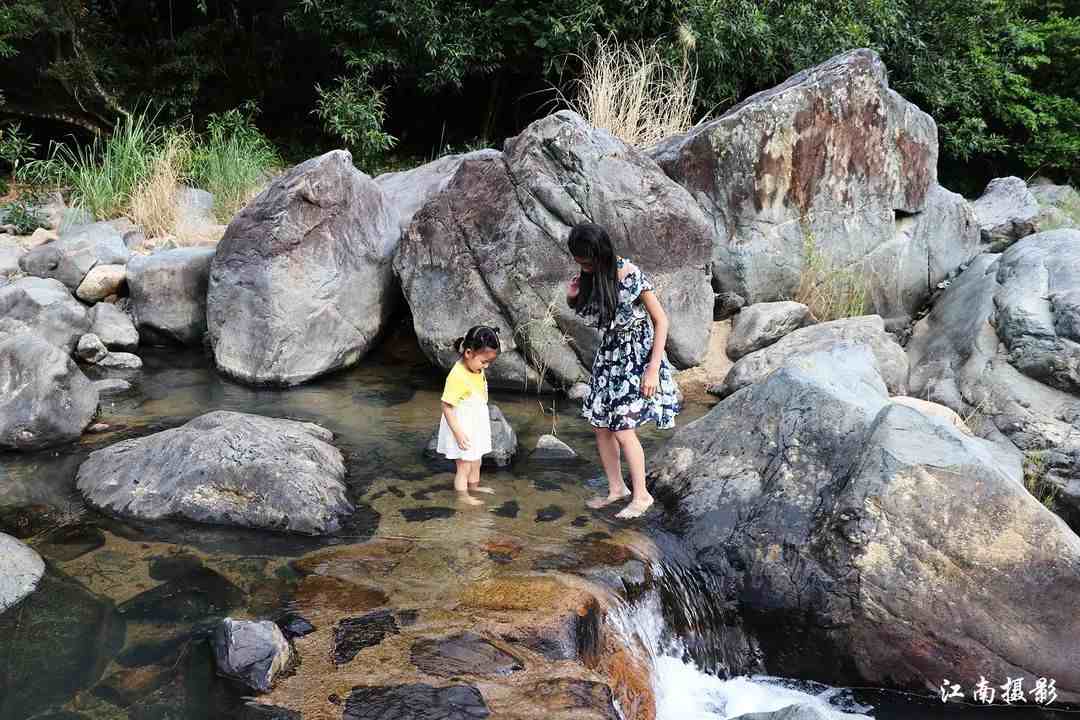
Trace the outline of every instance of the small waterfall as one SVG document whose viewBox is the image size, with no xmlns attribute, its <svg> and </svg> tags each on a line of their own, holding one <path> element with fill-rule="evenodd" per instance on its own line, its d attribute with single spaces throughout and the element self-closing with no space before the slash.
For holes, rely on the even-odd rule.
<svg viewBox="0 0 1080 720">
<path fill-rule="evenodd" d="M 610 621 L 630 647 L 641 648 L 651 665 L 658 720 L 730 720 L 746 713 L 775 711 L 793 704 L 813 704 L 834 720 L 863 718 L 871 708 L 855 702 L 847 691 L 810 682 L 789 680 L 761 675 L 725 677 L 731 650 L 723 636 L 723 625 L 717 621 L 725 610 L 716 606 L 715 581 L 685 568 L 659 564 L 653 567 L 654 587 L 608 615 Z M 693 657 L 703 658 L 709 668 L 702 668 Z M 688 646 L 687 637 L 695 647 L 693 653 Z"/>
</svg>

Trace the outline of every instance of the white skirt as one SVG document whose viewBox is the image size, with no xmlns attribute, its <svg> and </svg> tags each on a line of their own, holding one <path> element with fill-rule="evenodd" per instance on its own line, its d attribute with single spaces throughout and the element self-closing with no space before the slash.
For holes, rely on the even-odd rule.
<svg viewBox="0 0 1080 720">
<path fill-rule="evenodd" d="M 477 461 L 492 450 L 491 425 L 487 402 L 469 397 L 461 402 L 454 410 L 459 427 L 469 440 L 471 447 L 467 450 L 462 450 L 458 445 L 444 414 L 441 419 L 438 438 L 437 451 L 449 459 L 460 459 L 468 461 Z"/>
</svg>

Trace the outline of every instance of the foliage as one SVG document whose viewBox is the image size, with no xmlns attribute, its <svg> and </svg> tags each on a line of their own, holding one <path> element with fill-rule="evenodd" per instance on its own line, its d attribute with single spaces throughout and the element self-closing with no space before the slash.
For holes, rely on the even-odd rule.
<svg viewBox="0 0 1080 720">
<path fill-rule="evenodd" d="M 22 191 L 16 200 L 6 205 L 0 215 L 5 224 L 14 226 L 17 235 L 29 235 L 39 228 L 46 227 L 46 221 L 39 212 L 40 200 L 36 194 L 32 192 Z"/>
<path fill-rule="evenodd" d="M 314 113 L 319 117 L 328 133 L 342 140 L 353 153 L 356 159 L 366 166 L 374 159 L 393 147 L 397 139 L 382 130 L 385 117 L 385 103 L 382 90 L 371 87 L 364 76 L 337 78 L 335 87 L 324 89 L 316 84 L 318 100 Z"/>
<path fill-rule="evenodd" d="M 1047 477 L 1047 465 L 1044 452 L 1032 451 L 1025 453 L 1023 462 L 1024 486 L 1033 496 L 1049 510 L 1055 511 L 1059 487 Z"/>
<path fill-rule="evenodd" d="M 868 286 L 865 274 L 859 266 L 841 267 L 819 249 L 811 231 L 807 227 L 804 231 L 804 254 L 799 285 L 793 299 L 807 306 L 817 321 L 824 322 L 865 314 L 868 300 Z"/>
<path fill-rule="evenodd" d="M 30 137 L 23 132 L 19 123 L 13 123 L 0 128 L 0 157 L 9 167 L 13 175 L 18 173 L 20 165 L 29 159 L 37 149 L 38 144 L 32 141 Z"/>
</svg>

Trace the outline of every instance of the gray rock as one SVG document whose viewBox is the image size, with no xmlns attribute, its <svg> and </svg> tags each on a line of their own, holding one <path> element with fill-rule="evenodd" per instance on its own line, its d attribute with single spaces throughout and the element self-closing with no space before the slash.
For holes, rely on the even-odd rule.
<svg viewBox="0 0 1080 720">
<path fill-rule="evenodd" d="M 0 614 L 13 606 L 36 589 L 45 569 L 44 561 L 34 550 L 10 535 L 0 533 Z"/>
<path fill-rule="evenodd" d="M 836 267 L 853 267 L 885 246 L 897 244 L 896 214 L 918 214 L 926 209 L 928 193 L 937 185 L 938 130 L 932 118 L 888 87 L 886 67 L 873 51 L 862 49 L 847 52 L 796 75 L 776 87 L 753 95 L 720 117 L 660 143 L 649 152 L 669 176 L 687 188 L 710 216 L 717 230 L 712 259 L 717 290 L 739 293 L 749 304 L 793 297 L 810 249 Z M 896 301 L 889 293 L 877 291 L 876 286 L 892 287 L 898 279 L 869 277 L 873 296 L 890 305 Z M 898 307 L 875 306 L 877 314 L 895 315 Z M 911 274 L 924 289 L 927 275 L 924 254 L 922 275 Z"/>
<path fill-rule="evenodd" d="M 412 664 L 427 674 L 438 677 L 454 677 L 467 674 L 483 676 L 505 677 L 524 669 L 523 662 L 476 634 L 468 631 L 457 635 L 439 639 L 422 639 L 414 642 L 409 653 Z"/>
<path fill-rule="evenodd" d="M 483 456 L 482 462 L 483 466 L 506 467 L 512 463 L 517 453 L 518 441 L 515 430 L 497 405 L 489 404 L 489 413 L 491 425 L 492 443 L 492 452 Z M 424 451 L 426 457 L 430 459 L 445 459 L 437 452 L 439 427 L 437 425 Z"/>
<path fill-rule="evenodd" d="M 71 359 L 67 352 L 31 333 L 21 333 L 0 338 L 0 449 L 35 450 L 76 440 L 95 416 L 98 405 L 98 391 Z"/>
<path fill-rule="evenodd" d="M 206 332 L 206 299 L 210 266 L 215 254 L 214 248 L 182 248 L 133 258 L 127 269 L 132 308 L 141 341 L 145 344 L 158 345 L 170 344 L 199 345 Z"/>
<path fill-rule="evenodd" d="M 148 520 L 171 518 L 316 535 L 335 531 L 353 509 L 346 496 L 343 457 L 331 443 L 332 434 L 318 425 L 219 410 L 199 417 L 179 427 L 141 438 L 124 441 L 91 453 L 77 471 L 77 487 L 93 506 L 120 516 Z"/>
<path fill-rule="evenodd" d="M 1000 252 L 1017 240 L 1037 232 L 1037 219 L 1040 211 L 1038 202 L 1023 180 L 1017 176 L 993 179 L 987 186 L 982 196 L 971 204 L 979 222 L 982 242 L 989 246 L 990 252 Z"/>
<path fill-rule="evenodd" d="M 96 361 L 98 367 L 122 370 L 136 370 L 141 368 L 143 364 L 141 358 L 131 353 L 119 352 L 108 352 L 105 356 Z"/>
<path fill-rule="evenodd" d="M 793 331 L 772 345 L 744 357 L 734 364 L 719 387 L 710 387 L 708 392 L 725 397 L 746 386 L 760 381 L 776 369 L 786 364 L 793 358 L 842 345 L 864 345 L 873 352 L 877 369 L 892 394 L 907 395 L 908 359 L 900 345 L 884 329 L 884 323 L 878 315 L 843 319 L 809 326 Z"/>
<path fill-rule="evenodd" d="M 139 335 L 130 316 L 113 304 L 105 303 L 98 303 L 89 310 L 89 318 L 91 325 L 91 332 L 99 337 L 106 347 L 112 350 L 127 351 L 133 351 L 138 347 Z"/>
<path fill-rule="evenodd" d="M 345 703 L 343 720 L 481 720 L 491 715 L 482 695 L 475 687 L 459 684 L 437 687 L 422 683 L 415 683 L 393 686 L 354 686 Z"/>
<path fill-rule="evenodd" d="M 378 176 L 374 179 L 381 189 L 398 216 L 401 233 L 406 231 L 415 215 L 431 197 L 444 190 L 464 160 L 469 159 L 498 158 L 501 154 L 497 150 L 486 149 L 468 153 L 446 156 L 407 171 L 387 173 Z"/>
<path fill-rule="evenodd" d="M 724 579 L 707 603 L 740 608 L 744 631 L 756 639 L 770 673 L 840 685 L 882 685 L 922 692 L 928 678 L 954 677 L 957 668 L 974 667 L 989 677 L 1022 677 L 1029 687 L 1039 677 L 1055 677 L 1060 699 L 1080 697 L 1080 650 L 1073 641 L 1080 628 L 1080 538 L 1023 488 L 1016 464 L 1003 464 L 998 444 L 966 435 L 949 422 L 892 402 L 868 348 L 798 356 L 763 380 L 732 395 L 699 420 L 685 426 L 653 461 L 653 492 L 677 505 L 664 519 L 684 540 L 700 574 Z M 1054 602 L 1032 603 L 1033 598 L 1052 598 Z M 849 658 L 843 665 L 828 659 Z"/>
<path fill-rule="evenodd" d="M 86 308 L 73 298 L 65 286 L 57 280 L 32 277 L 25 277 L 0 288 L 0 338 L 10 335 L 28 331 L 69 352 L 73 351 L 79 338 L 91 328 Z"/>
<path fill-rule="evenodd" d="M 77 290 L 88 272 L 98 265 L 122 265 L 127 263 L 131 255 L 120 234 L 111 224 L 98 222 L 87 225 L 81 225 L 63 233 L 60 239 L 35 248 L 21 258 L 20 267 L 29 275 L 59 280 L 72 291 Z"/>
<path fill-rule="evenodd" d="M 233 219 L 219 245 L 212 265 L 207 297 L 207 322 L 216 365 L 222 372 L 241 381 L 260 384 L 294 385 L 358 362 L 370 349 L 385 324 L 394 305 L 392 258 L 399 236 L 397 216 L 376 183 L 353 167 L 350 154 L 340 149 L 306 161 L 278 178 Z"/>
<path fill-rule="evenodd" d="M 734 318 L 731 333 L 728 338 L 726 352 L 729 358 L 734 361 L 748 354 L 772 344 L 796 329 L 813 322 L 809 309 L 804 304 L 788 301 L 767 303 L 757 303 L 741 310 Z"/>
<path fill-rule="evenodd" d="M 270 621 L 235 620 L 227 616 L 218 626 L 213 640 L 216 663 L 220 673 L 241 682 L 256 692 L 265 693 L 271 690 L 280 676 L 290 668 L 293 658 L 293 650 L 277 625 Z"/>
<path fill-rule="evenodd" d="M 101 397 L 122 394 L 131 390 L 131 383 L 125 380 L 117 378 L 109 378 L 97 381 L 93 384 Z"/>
<path fill-rule="evenodd" d="M 576 458 L 577 454 L 571 447 L 553 435 L 546 434 L 539 437 L 535 448 L 530 456 L 532 459 L 541 460 L 567 460 Z"/>
<path fill-rule="evenodd" d="M 119 294 L 126 279 L 125 265 L 103 265 L 99 264 L 89 271 L 76 290 L 76 294 L 78 298 L 88 303 L 97 303 L 112 295 Z"/>
<path fill-rule="evenodd" d="M 732 292 L 723 292 L 717 294 L 715 299 L 714 316 L 714 321 L 722 321 L 728 319 L 736 314 L 742 308 L 746 305 L 746 301 L 742 296 Z"/>
<path fill-rule="evenodd" d="M 574 383 L 566 392 L 568 399 L 573 400 L 581 401 L 588 395 L 590 388 L 589 383 Z"/>
<path fill-rule="evenodd" d="M 1037 184 L 1033 183 L 1028 189 L 1039 204 L 1040 212 L 1037 224 L 1040 231 L 1047 231 L 1057 229 L 1080 229 L 1080 192 L 1070 186 L 1061 186 L 1048 183 Z"/>
<path fill-rule="evenodd" d="M 21 272 L 20 264 L 20 260 L 27 252 L 19 246 L 4 244 L 0 246 L 0 276 L 10 276 Z"/>
<path fill-rule="evenodd" d="M 89 363 L 97 363 L 106 357 L 109 353 L 106 347 L 96 335 L 89 333 L 81 337 L 76 348 L 76 354 L 82 360 Z"/>
<path fill-rule="evenodd" d="M 946 289 L 930 314 L 917 324 L 907 348 L 911 365 L 910 390 L 914 396 L 941 403 L 965 417 L 977 435 L 1007 439 L 1025 452 L 1053 448 L 1066 452 L 1080 448 L 1080 239 L 1080 230 L 1057 230 L 1028 236 L 999 255 L 982 255 Z"/>
<path fill-rule="evenodd" d="M 215 200 L 213 194 L 205 190 L 185 186 L 177 189 L 176 194 L 176 203 L 179 222 L 216 224 L 217 220 L 214 214 L 214 204 Z"/>
<path fill-rule="evenodd" d="M 576 269 L 565 243 L 572 225 L 589 219 L 607 227 L 620 254 L 634 261 L 652 280 L 671 322 L 667 347 L 671 361 L 681 368 L 699 363 L 704 356 L 711 327 L 713 295 L 707 269 L 713 233 L 711 224 L 686 190 L 669 180 L 647 156 L 566 110 L 537 121 L 506 143 L 503 155 L 491 153 L 464 159 L 448 185 L 424 205 L 403 237 L 394 264 L 412 313 L 420 348 L 436 364 L 447 369 L 458 359 L 451 343 L 475 323 L 500 327 L 504 351 L 487 372 L 493 386 L 519 388 L 538 385 L 540 370 L 556 385 L 567 387 L 588 379 L 599 336 L 565 305 L 566 284 Z"/>
<path fill-rule="evenodd" d="M 758 712 L 739 715 L 732 720 L 873 720 L 869 715 L 846 713 L 833 709 L 825 709 L 817 705 L 801 704 L 793 704 L 776 711 L 766 712 Z"/>
</svg>

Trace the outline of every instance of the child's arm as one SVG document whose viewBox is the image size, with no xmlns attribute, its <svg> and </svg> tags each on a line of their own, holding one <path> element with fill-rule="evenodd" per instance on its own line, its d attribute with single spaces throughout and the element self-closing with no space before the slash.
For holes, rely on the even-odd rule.
<svg viewBox="0 0 1080 720">
<path fill-rule="evenodd" d="M 580 273 L 570 280 L 568 286 L 566 300 L 568 305 L 571 309 L 575 309 L 580 287 Z"/>
<path fill-rule="evenodd" d="M 442 401 L 443 414 L 459 447 L 463 450 L 470 450 L 470 441 L 467 435 L 461 429 L 457 421 L 456 414 L 454 411 L 454 406 Z"/>
<path fill-rule="evenodd" d="M 650 355 L 649 362 L 642 380 L 642 394 L 646 397 L 651 397 L 655 392 L 659 384 L 659 371 L 664 354 L 669 323 L 668 318 L 654 291 L 648 290 L 641 294 L 641 299 L 653 322 L 655 336 Z"/>
</svg>

